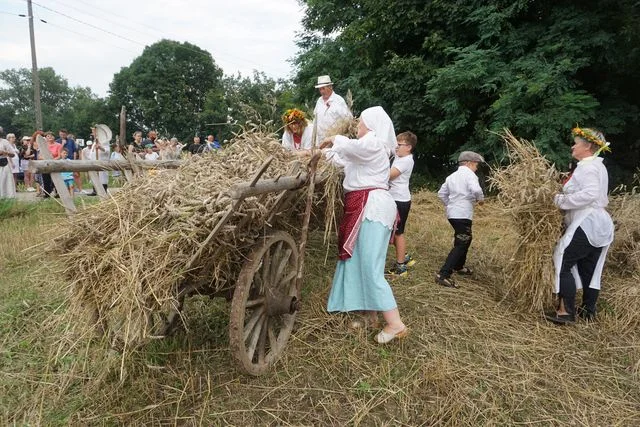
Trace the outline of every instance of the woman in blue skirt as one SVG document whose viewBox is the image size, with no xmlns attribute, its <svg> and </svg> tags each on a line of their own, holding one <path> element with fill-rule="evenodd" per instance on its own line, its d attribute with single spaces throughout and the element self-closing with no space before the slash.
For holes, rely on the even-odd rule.
<svg viewBox="0 0 640 427">
<path fill-rule="evenodd" d="M 396 205 L 388 190 L 390 166 L 389 157 L 395 152 L 396 140 L 392 122 L 382 107 L 376 106 L 362 112 L 358 126 L 358 139 L 336 136 L 325 139 L 319 148 L 325 149 L 325 156 L 336 164 L 343 167 L 345 176 L 343 186 L 345 191 L 344 216 L 339 228 L 339 258 L 328 301 L 328 312 L 366 311 L 372 321 L 377 322 L 378 312 L 382 312 L 386 324 L 376 337 L 377 343 L 385 343 L 407 336 L 408 330 L 401 319 L 392 290 L 384 276 L 384 270 L 387 250 L 397 215 Z"/>
</svg>

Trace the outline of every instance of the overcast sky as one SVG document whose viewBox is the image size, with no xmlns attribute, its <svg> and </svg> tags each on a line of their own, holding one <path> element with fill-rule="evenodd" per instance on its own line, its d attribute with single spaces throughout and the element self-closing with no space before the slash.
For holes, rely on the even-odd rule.
<svg viewBox="0 0 640 427">
<path fill-rule="evenodd" d="M 33 0 L 33 6 L 38 67 L 49 66 L 69 81 L 71 86 L 89 86 L 97 95 L 106 96 L 114 74 L 141 54 L 145 46 L 165 38 L 182 42 L 187 41 L 211 53 L 215 61 L 227 75 L 239 72 L 249 76 L 255 68 L 274 78 L 286 78 L 291 76 L 294 68 L 289 61 L 297 51 L 294 41 L 297 32 L 301 31 L 303 8 L 296 0 Z M 0 69 L 31 67 L 28 20 L 18 14 L 27 15 L 27 0 L 0 0 Z"/>
</svg>

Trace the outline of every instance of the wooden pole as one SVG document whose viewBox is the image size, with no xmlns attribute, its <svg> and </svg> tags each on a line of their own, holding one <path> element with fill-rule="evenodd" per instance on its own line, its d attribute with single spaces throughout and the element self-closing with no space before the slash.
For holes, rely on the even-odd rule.
<svg viewBox="0 0 640 427">
<path fill-rule="evenodd" d="M 125 160 L 36 160 L 29 162 L 28 170 L 35 173 L 43 173 L 64 172 L 69 171 L 76 172 L 105 171 L 121 170 L 119 171 L 131 170 L 133 167 L 129 161 Z M 179 168 L 182 162 L 181 160 L 158 160 L 152 161 L 140 160 L 134 162 L 135 166 L 141 169 L 155 169 L 160 168 L 171 169 L 175 169 Z"/>
<path fill-rule="evenodd" d="M 33 18 L 32 2 L 31 0 L 27 0 L 29 26 L 32 62 L 32 74 L 34 97 L 34 104 L 36 127 L 37 130 L 43 130 L 43 123 L 41 107 L 40 90 L 40 85 L 37 62 L 36 53 Z"/>
<path fill-rule="evenodd" d="M 121 148 L 121 153 L 124 153 L 124 148 L 127 144 L 126 143 L 126 110 L 125 106 L 121 106 L 120 119 L 120 125 L 119 144 Z"/>
</svg>

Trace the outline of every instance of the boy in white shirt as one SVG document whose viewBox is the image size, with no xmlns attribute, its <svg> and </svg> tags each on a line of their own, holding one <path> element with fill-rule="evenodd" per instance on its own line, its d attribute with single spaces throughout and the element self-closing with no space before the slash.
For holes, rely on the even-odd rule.
<svg viewBox="0 0 640 427">
<path fill-rule="evenodd" d="M 459 156 L 458 160 L 459 166 L 457 171 L 448 176 L 438 192 L 438 196 L 445 206 L 448 220 L 454 230 L 454 245 L 442 267 L 435 277 L 436 283 L 448 287 L 458 288 L 451 276 L 453 272 L 464 275 L 469 275 L 473 273 L 471 269 L 465 266 L 468 250 L 472 240 L 473 202 L 483 203 L 484 197 L 476 172 L 479 164 L 484 162 L 483 156 L 471 151 L 463 151 Z"/>
<path fill-rule="evenodd" d="M 409 131 L 398 134 L 396 138 L 397 142 L 395 157 L 391 167 L 390 173 L 389 192 L 395 201 L 399 216 L 399 221 L 395 233 L 393 243 L 395 247 L 396 259 L 395 266 L 388 272 L 391 274 L 402 276 L 408 275 L 408 267 L 414 265 L 415 261 L 406 252 L 406 240 L 404 234 L 406 223 L 411 205 L 411 196 L 409 188 L 409 181 L 414 165 L 413 152 L 417 143 L 417 136 Z"/>
</svg>

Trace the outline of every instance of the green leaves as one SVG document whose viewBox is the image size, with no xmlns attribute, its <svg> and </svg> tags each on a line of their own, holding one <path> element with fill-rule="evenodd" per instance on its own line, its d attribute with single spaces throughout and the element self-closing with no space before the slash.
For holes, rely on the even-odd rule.
<svg viewBox="0 0 640 427">
<path fill-rule="evenodd" d="M 609 137 L 620 141 L 610 158 L 625 163 L 630 171 L 638 160 L 632 141 L 640 140 L 640 85 L 636 85 L 640 70 L 640 17 L 635 0 L 570 2 L 516 0 L 488 1 L 463 0 L 454 2 L 401 0 L 392 2 L 381 0 L 306 0 L 305 31 L 299 42 L 301 52 L 296 59 L 299 70 L 294 82 L 299 86 L 301 101 L 309 102 L 317 97 L 312 84 L 315 76 L 329 73 L 336 82 L 337 93 L 354 92 L 356 111 L 378 104 L 387 109 L 398 129 L 414 131 L 419 136 L 418 153 L 428 169 L 441 168 L 460 150 L 473 148 L 496 160 L 502 159 L 502 144 L 492 132 L 508 126 L 516 135 L 535 141 L 542 153 L 563 165 L 569 158 L 568 144 L 570 128 L 577 123 L 601 128 Z M 318 33 L 332 36 L 322 38 Z"/>
</svg>

